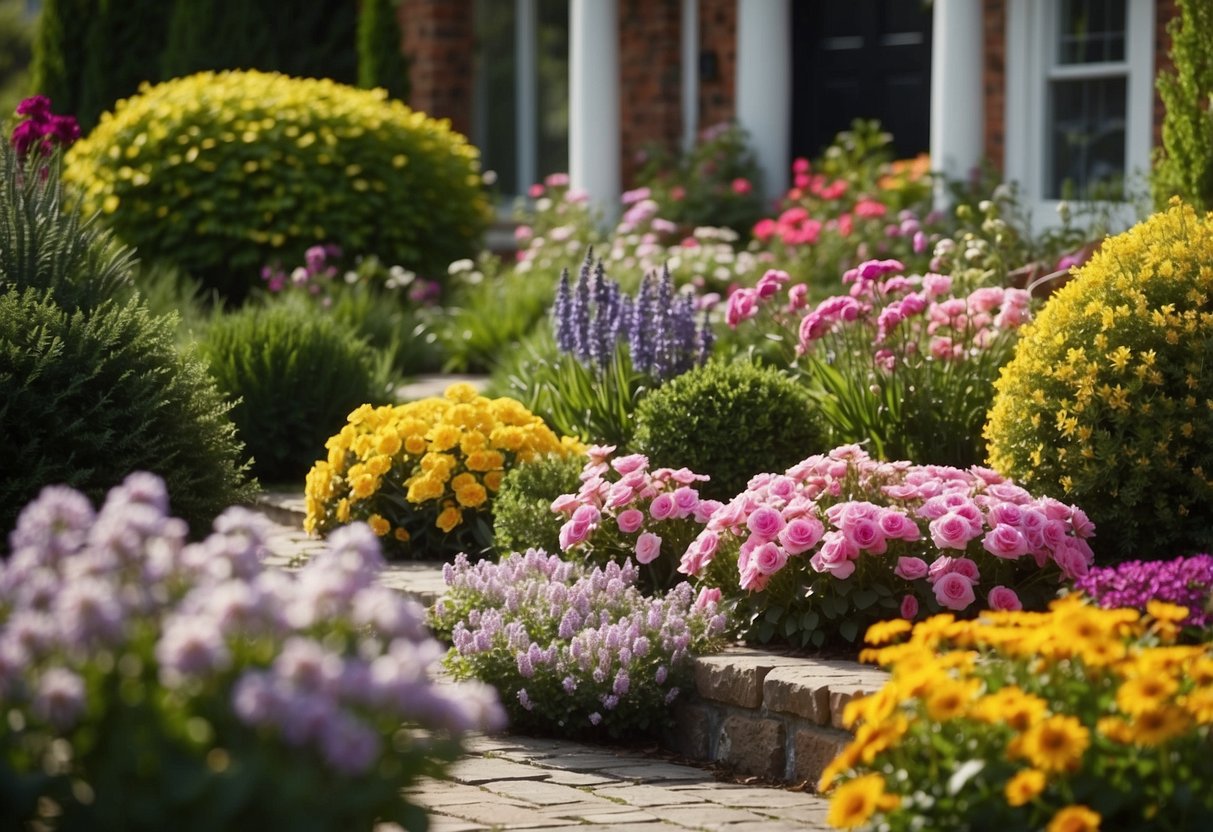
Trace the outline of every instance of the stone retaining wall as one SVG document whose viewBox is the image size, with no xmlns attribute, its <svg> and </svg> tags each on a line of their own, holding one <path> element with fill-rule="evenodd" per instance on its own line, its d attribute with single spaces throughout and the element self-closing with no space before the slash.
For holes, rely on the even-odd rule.
<svg viewBox="0 0 1213 832">
<path fill-rule="evenodd" d="M 797 657 L 746 648 L 731 648 L 723 653 L 694 659 L 694 692 L 675 706 L 675 726 L 663 740 L 668 748 L 690 759 L 723 764 L 737 773 L 792 783 L 816 782 L 825 766 L 851 738 L 842 725 L 842 710 L 851 699 L 877 690 L 888 677 L 884 671 L 854 662 Z"/>
</svg>

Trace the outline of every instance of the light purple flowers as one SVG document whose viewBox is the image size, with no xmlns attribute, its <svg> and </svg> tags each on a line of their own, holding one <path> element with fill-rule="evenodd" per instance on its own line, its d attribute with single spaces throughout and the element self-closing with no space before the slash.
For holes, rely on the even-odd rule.
<svg viewBox="0 0 1213 832">
<path fill-rule="evenodd" d="M 1076 588 L 1086 594 L 1098 605 L 1105 608 L 1128 607 L 1144 610 L 1150 600 L 1157 600 L 1188 607 L 1190 616 L 1183 622 L 1186 627 L 1206 628 L 1213 624 L 1213 557 L 1207 553 L 1165 561 L 1128 561 L 1114 566 L 1093 568 L 1075 582 Z"/>
</svg>

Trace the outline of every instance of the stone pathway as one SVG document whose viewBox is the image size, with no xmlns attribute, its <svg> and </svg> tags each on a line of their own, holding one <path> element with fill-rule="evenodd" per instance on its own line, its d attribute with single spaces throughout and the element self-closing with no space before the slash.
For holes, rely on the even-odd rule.
<svg viewBox="0 0 1213 832">
<path fill-rule="evenodd" d="M 645 756 L 640 752 L 547 739 L 502 735 L 474 737 L 467 744 L 468 754 L 451 768 L 449 780 L 425 780 L 408 792 L 411 800 L 429 809 L 432 832 L 476 832 L 480 830 L 539 830 L 575 829 L 579 832 L 652 832 L 686 830 L 741 832 L 781 832 L 785 830 L 824 830 L 828 801 L 816 795 L 766 787 L 717 782 L 709 771 Z M 324 545 L 306 536 L 301 530 L 302 500 L 298 494 L 266 494 L 258 506 L 273 523 L 268 563 L 287 569 L 300 564 Z M 405 563 L 390 565 L 384 582 L 429 604 L 443 592 L 440 563 Z"/>
</svg>

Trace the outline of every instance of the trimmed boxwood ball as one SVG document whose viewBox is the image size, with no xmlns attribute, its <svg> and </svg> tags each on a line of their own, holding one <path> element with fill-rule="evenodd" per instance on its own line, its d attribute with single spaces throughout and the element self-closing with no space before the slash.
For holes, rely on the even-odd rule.
<svg viewBox="0 0 1213 832">
<path fill-rule="evenodd" d="M 584 456 L 561 456 L 551 455 L 533 461 L 519 464 L 507 473 L 493 502 L 493 527 L 495 548 L 501 555 L 535 548 L 550 552 L 560 551 L 559 529 L 567 517 L 552 511 L 551 504 L 560 495 L 576 492 L 581 484 L 580 475 L 586 461 Z"/>
<path fill-rule="evenodd" d="M 1213 218 L 1177 201 L 1166 211 L 1103 243 L 1101 250 L 1050 298 L 1034 322 L 1024 328 L 1013 358 L 1003 369 L 985 430 L 991 467 L 1036 493 L 1045 492 L 1083 508 L 1097 527 L 1092 546 L 1100 559 L 1167 557 L 1211 550 L 1213 540 L 1213 322 Z"/>
<path fill-rule="evenodd" d="M 233 298 L 241 298 L 256 281 L 260 266 L 271 261 L 300 262 L 308 245 L 333 242 L 348 252 L 371 253 L 430 277 L 444 275 L 447 263 L 470 255 L 491 214 L 479 177 L 478 151 L 447 125 L 387 99 L 384 90 L 360 90 L 327 80 L 301 79 L 255 71 L 204 72 L 141 88 L 140 93 L 122 101 L 67 156 L 65 180 L 80 190 L 85 214 L 98 212 L 122 240 L 137 247 L 144 258 L 171 261 Z"/>
<path fill-rule="evenodd" d="M 317 456 L 322 454 L 326 439 L 343 425 L 349 413 L 364 403 L 382 403 L 386 392 L 376 384 L 373 351 L 333 318 L 309 304 L 283 303 L 267 307 L 246 306 L 237 312 L 220 317 L 208 329 L 199 347 L 221 392 L 236 402 L 231 416 L 253 459 L 253 471 L 265 482 L 301 481 Z"/>
<path fill-rule="evenodd" d="M 698 487 L 702 496 L 725 501 L 744 490 L 751 476 L 761 472 L 780 472 L 810 455 L 824 450 L 824 432 L 817 420 L 809 394 L 799 384 L 778 370 L 744 361 L 731 362 L 713 361 L 675 378 L 643 398 L 637 407 L 634 446 L 649 457 L 652 467 L 688 468 L 712 478 Z"/>
</svg>

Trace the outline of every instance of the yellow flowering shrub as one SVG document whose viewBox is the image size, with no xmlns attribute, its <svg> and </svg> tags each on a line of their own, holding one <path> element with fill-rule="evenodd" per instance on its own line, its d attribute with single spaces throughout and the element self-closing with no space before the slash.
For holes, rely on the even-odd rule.
<svg viewBox="0 0 1213 832">
<path fill-rule="evenodd" d="M 575 439 L 560 438 L 519 402 L 509 398 L 487 399 L 464 382 L 450 385 L 443 395 L 396 406 L 373 407 L 365 404 L 350 414 L 347 424 L 326 442 L 327 458 L 316 462 L 306 477 L 307 532 L 320 535 L 354 520 L 364 520 L 383 541 L 385 553 L 408 557 L 439 559 L 462 551 L 474 557 L 488 550 L 492 542 L 492 503 L 505 474 L 516 464 L 552 454 L 577 455 L 585 450 Z"/>
<path fill-rule="evenodd" d="M 1152 600 L 1146 610 L 1096 608 L 1071 595 L 1054 602 L 1048 612 L 988 612 L 977 620 L 959 621 L 947 613 L 913 625 L 901 618 L 872 625 L 862 657 L 890 668 L 892 677 L 878 692 L 848 703 L 843 718 L 854 731 L 854 740 L 826 767 L 819 788 L 832 793 L 829 819 L 836 827 L 877 829 L 1124 830 L 1213 828 L 1213 644 L 1185 645 L 1175 642 L 1188 609 Z"/>
<path fill-rule="evenodd" d="M 490 215 L 479 176 L 478 151 L 444 122 L 432 119 L 388 98 L 383 90 L 360 90 L 328 80 L 296 78 L 258 71 L 203 72 L 142 88 L 138 94 L 119 102 L 67 156 L 63 180 L 80 190 L 85 214 L 99 213 L 122 240 L 137 247 L 141 256 L 171 261 L 227 292 L 240 295 L 257 280 L 257 269 L 270 261 L 300 262 L 307 246 L 332 242 L 351 254 L 372 254 L 432 276 L 442 274 L 450 261 L 470 255 Z"/>
<path fill-rule="evenodd" d="M 1084 506 L 1100 531 L 1096 555 L 1170 556 L 1208 550 L 1213 544 L 1213 372 L 1213 215 L 1200 216 L 1189 206 L 1174 202 L 1170 209 L 1103 243 L 1102 248 L 1048 301 L 1034 322 L 1024 327 L 1013 359 L 1003 368 L 985 429 L 990 466 L 1032 491 L 1043 491 Z"/>
</svg>

